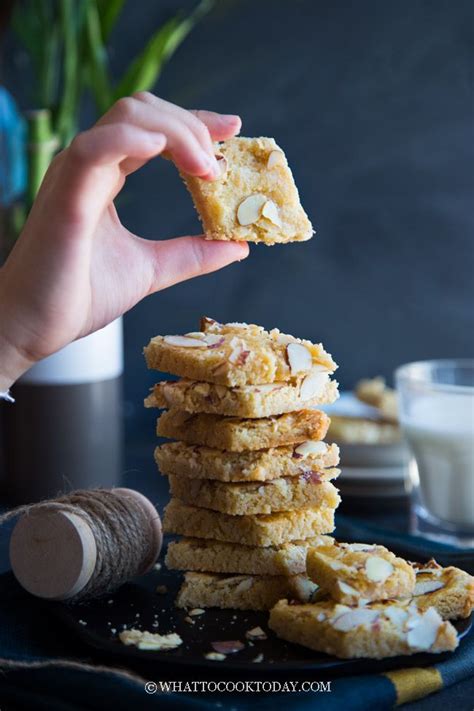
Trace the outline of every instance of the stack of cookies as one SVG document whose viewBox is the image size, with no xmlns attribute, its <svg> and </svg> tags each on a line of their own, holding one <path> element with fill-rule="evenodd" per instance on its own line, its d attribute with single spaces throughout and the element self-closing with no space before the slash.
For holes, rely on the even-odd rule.
<svg viewBox="0 0 474 711">
<path fill-rule="evenodd" d="M 164 513 L 164 531 L 185 536 L 169 545 L 166 561 L 167 567 L 187 572 L 176 603 L 181 607 L 214 607 L 261 610 L 270 609 L 281 597 L 309 601 L 317 587 L 306 575 L 306 550 L 331 545 L 335 510 L 341 500 L 332 481 L 338 476 L 339 448 L 324 442 L 330 419 L 315 407 L 336 401 L 338 384 L 329 378 L 337 366 L 322 346 L 258 326 L 237 323 L 223 324 L 204 318 L 199 331 L 180 336 L 153 337 L 145 351 L 148 367 L 180 376 L 181 380 L 157 383 L 145 403 L 148 407 L 168 408 L 158 420 L 157 435 L 178 440 L 158 447 L 154 455 L 161 473 L 168 476 L 172 498 Z"/>
</svg>

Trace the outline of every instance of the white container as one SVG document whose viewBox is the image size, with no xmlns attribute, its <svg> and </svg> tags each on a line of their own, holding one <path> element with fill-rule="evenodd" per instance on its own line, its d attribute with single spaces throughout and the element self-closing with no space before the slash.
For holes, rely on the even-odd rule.
<svg viewBox="0 0 474 711">
<path fill-rule="evenodd" d="M 110 487 L 119 484 L 122 471 L 122 397 L 121 378 L 123 368 L 122 320 L 118 319 L 103 329 L 73 343 L 32 367 L 12 388 L 15 403 L 1 409 L 5 470 L 2 486 L 4 496 L 14 503 L 28 503 L 55 496 L 73 489 L 100 486 Z"/>
</svg>

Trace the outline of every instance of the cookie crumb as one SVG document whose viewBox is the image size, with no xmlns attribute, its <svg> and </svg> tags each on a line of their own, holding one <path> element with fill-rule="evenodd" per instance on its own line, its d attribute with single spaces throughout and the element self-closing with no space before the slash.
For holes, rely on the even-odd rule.
<svg viewBox="0 0 474 711">
<path fill-rule="evenodd" d="M 215 652 L 210 652 L 204 655 L 206 659 L 213 661 L 223 661 L 226 659 L 226 655 L 221 653 Z"/>
</svg>

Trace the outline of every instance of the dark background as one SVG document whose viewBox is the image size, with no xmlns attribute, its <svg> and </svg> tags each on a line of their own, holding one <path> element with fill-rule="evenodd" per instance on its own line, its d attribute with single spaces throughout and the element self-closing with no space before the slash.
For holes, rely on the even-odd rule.
<svg viewBox="0 0 474 711">
<path fill-rule="evenodd" d="M 397 364 L 416 359 L 472 355 L 473 345 L 473 96 L 472 92 L 474 7 L 472 0 L 361 0 L 349 2 L 342 0 L 220 0 L 215 10 L 191 34 L 165 69 L 155 91 L 165 98 L 190 108 L 208 108 L 242 115 L 244 135 L 273 135 L 287 153 L 303 202 L 318 233 L 310 243 L 274 247 L 252 246 L 249 260 L 149 297 L 125 317 L 127 415 L 133 428 L 149 427 L 154 417 L 142 409 L 142 398 L 156 376 L 147 371 L 140 351 L 152 335 L 194 330 L 201 313 L 222 320 L 255 322 L 324 343 L 340 365 L 337 378 L 346 389 L 360 377 L 382 374 L 389 378 Z M 127 228 L 151 239 L 200 232 L 191 202 L 173 167 L 158 159 L 130 179 L 118 209 Z M 120 70 L 141 47 L 155 26 L 178 8 L 193 6 L 185 1 L 129 0 L 113 40 L 112 67 Z M 29 71 L 23 54 L 7 36 L 3 71 L 5 83 L 26 109 Z M 85 110 L 84 125 L 93 119 Z"/>
</svg>

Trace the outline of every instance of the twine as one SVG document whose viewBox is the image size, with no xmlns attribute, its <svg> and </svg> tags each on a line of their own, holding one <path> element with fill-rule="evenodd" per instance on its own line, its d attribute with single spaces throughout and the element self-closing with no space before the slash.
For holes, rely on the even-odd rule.
<svg viewBox="0 0 474 711">
<path fill-rule="evenodd" d="M 67 601 L 74 602 L 110 594 L 128 580 L 142 573 L 145 566 L 151 559 L 155 552 L 153 544 L 152 525 L 148 515 L 139 502 L 118 491 L 102 489 L 78 490 L 54 500 L 18 507 L 0 516 L 0 524 L 18 515 L 30 515 L 40 512 L 67 512 L 79 516 L 91 529 L 96 542 L 97 556 L 94 572 L 85 587 Z"/>
</svg>

